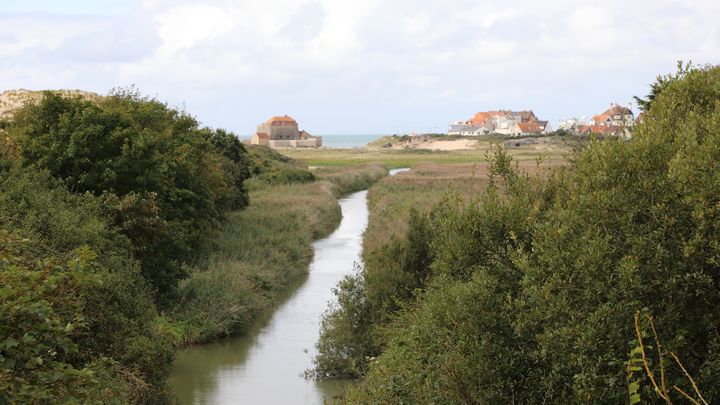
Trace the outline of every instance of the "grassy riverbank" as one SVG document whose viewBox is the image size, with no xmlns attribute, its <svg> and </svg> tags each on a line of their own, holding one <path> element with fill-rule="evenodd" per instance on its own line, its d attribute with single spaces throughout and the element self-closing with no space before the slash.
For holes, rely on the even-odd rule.
<svg viewBox="0 0 720 405">
<path fill-rule="evenodd" d="M 410 274 L 427 260 L 426 253 L 429 236 L 417 231 L 426 228 L 431 210 L 444 202 L 469 201 L 482 193 L 489 184 L 489 162 L 474 164 L 452 164 L 420 163 L 415 165 L 411 171 L 384 178 L 371 187 L 368 194 L 369 222 L 364 236 L 363 247 L 364 266 L 361 272 L 341 282 L 338 299 L 343 304 L 335 307 L 324 319 L 319 347 L 320 355 L 316 360 L 316 376 L 353 377 L 363 376 L 369 365 L 368 360 L 380 354 L 385 342 L 383 332 L 396 312 L 413 297 L 413 289 L 420 286 L 419 280 L 414 280 Z M 521 172 L 531 172 L 565 163 L 563 161 L 547 161 L 538 166 L 536 161 L 527 160 L 518 163 Z"/>
<path fill-rule="evenodd" d="M 195 344 L 215 340 L 223 336 L 243 333 L 259 317 L 275 305 L 278 299 L 305 276 L 313 255 L 312 242 L 331 233 L 340 222 L 341 216 L 338 197 L 363 189 L 387 174 L 387 170 L 379 164 L 343 168 L 338 170 L 323 170 L 313 174 L 317 180 L 303 183 L 283 184 L 254 183 L 250 193 L 250 205 L 244 210 L 231 213 L 213 241 L 212 253 L 204 266 L 193 270 L 189 278 L 180 284 L 181 303 L 165 317 L 165 327 L 179 346 Z"/>
</svg>

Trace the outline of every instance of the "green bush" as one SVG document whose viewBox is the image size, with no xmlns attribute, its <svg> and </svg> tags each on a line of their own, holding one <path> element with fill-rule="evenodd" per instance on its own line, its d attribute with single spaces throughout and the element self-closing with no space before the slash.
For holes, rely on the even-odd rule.
<svg viewBox="0 0 720 405">
<path fill-rule="evenodd" d="M 113 397 L 104 393 L 93 378 L 95 372 L 76 361 L 79 349 L 75 339 L 87 324 L 81 314 L 82 302 L 77 297 L 81 290 L 98 283 L 98 278 L 87 269 L 92 253 L 88 251 L 80 252 L 66 264 L 55 258 L 43 257 L 39 261 L 28 252 L 28 241 L 1 230 L 0 235 L 0 331 L 0 403 L 60 402 L 87 401 L 100 403 Z"/>
<path fill-rule="evenodd" d="M 301 183 L 306 183 L 314 181 L 316 179 L 313 173 L 307 170 L 298 168 L 281 168 L 265 172 L 257 176 L 256 179 L 261 182 L 272 185 L 277 185 Z"/>
<path fill-rule="evenodd" d="M 381 332 L 405 303 L 425 287 L 429 274 L 428 267 L 431 261 L 429 246 L 430 239 L 428 217 L 412 210 L 409 219 L 409 228 L 405 238 L 392 240 L 381 249 L 365 255 L 365 266 L 355 274 L 347 277 L 333 290 L 339 301 L 332 306 L 323 314 L 320 330 L 320 338 L 317 344 L 318 354 L 314 360 L 315 367 L 309 373 L 317 378 L 358 378 L 366 373 L 370 359 L 380 354 L 384 342 Z"/>
<path fill-rule="evenodd" d="M 449 201 L 436 209 L 428 230 L 432 260 L 426 290 L 387 309 L 398 314 L 390 327 L 379 331 L 382 353 L 370 366 L 366 379 L 349 393 L 350 403 L 626 403 L 629 399 L 626 363 L 637 346 L 633 315 L 638 311 L 653 314 L 664 350 L 677 353 L 710 404 L 720 399 L 718 336 L 720 296 L 720 204 L 720 175 L 720 67 L 686 69 L 667 79 L 655 96 L 643 122 L 636 128 L 632 142 L 616 140 L 593 141 L 573 158 L 570 166 L 532 177 L 520 173 L 502 149 L 495 154 L 492 185 L 473 204 Z M 682 370 L 676 364 L 664 364 L 666 384 L 694 392 Z M 658 399 L 646 376 L 639 376 L 633 389 L 645 402 Z M 405 279 L 386 276 L 389 291 L 403 285 Z M 673 390 L 670 399 L 680 401 L 683 396 Z M 363 296 L 369 296 L 367 284 Z"/>
<path fill-rule="evenodd" d="M 96 372 L 101 368 L 104 375 L 116 375 L 125 385 L 123 397 L 129 400 L 142 399 L 160 401 L 163 395 L 164 380 L 172 360 L 173 351 L 169 339 L 157 334 L 153 325 L 157 315 L 152 298 L 151 290 L 141 275 L 139 264 L 132 256 L 130 241 L 113 229 L 109 219 L 103 216 L 102 199 L 89 194 L 79 195 L 68 192 L 62 183 L 49 175 L 15 168 L 0 173 L 0 216 L 3 228 L 25 236 L 30 240 L 23 244 L 22 257 L 28 262 L 47 257 L 60 264 L 77 256 L 78 251 L 86 252 L 84 268 L 94 276 L 95 283 L 83 285 L 81 289 L 56 291 L 60 300 L 54 310 L 82 317 L 84 328 L 78 328 L 72 335 L 72 342 L 78 349 L 73 356 L 73 364 L 82 369 L 94 363 Z M 134 342 L 145 339 L 151 343 L 141 358 L 128 352 Z M 32 321 L 13 331 L 19 333 L 37 327 Z M 26 290 L 22 299 L 30 299 Z M 22 284 L 7 283 L 14 288 Z"/>
<path fill-rule="evenodd" d="M 45 170 L 63 181 L 70 190 L 77 193 L 88 192 L 105 199 L 105 207 L 119 228 L 131 241 L 134 255 L 141 261 L 143 275 L 157 291 L 159 303 L 166 305 L 174 294 L 178 281 L 185 276 L 184 265 L 198 259 L 203 253 L 207 237 L 217 226 L 225 211 L 245 206 L 248 198 L 242 183 L 250 174 L 244 148 L 234 136 L 221 130 L 200 129 L 196 120 L 157 101 L 141 97 L 131 91 L 118 91 L 98 101 L 90 101 L 47 92 L 39 103 L 27 105 L 16 112 L 6 131 L 20 146 L 20 159 L 23 166 Z"/>
</svg>

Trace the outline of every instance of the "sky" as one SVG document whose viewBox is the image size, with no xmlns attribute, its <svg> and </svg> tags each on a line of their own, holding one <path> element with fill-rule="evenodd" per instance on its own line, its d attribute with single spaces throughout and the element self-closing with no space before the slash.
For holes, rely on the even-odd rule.
<svg viewBox="0 0 720 405">
<path fill-rule="evenodd" d="M 593 115 L 604 111 L 612 102 L 627 105 L 635 95 L 644 96 L 657 75 L 675 72 L 678 59 L 699 64 L 720 64 L 720 0 L 608 0 L 600 1 L 433 0 L 0 0 L 0 91 L 12 89 L 82 89 L 106 95 L 112 88 L 134 86 L 141 92 L 194 115 L 204 125 L 227 129 L 249 137 L 257 125 L 274 115 L 291 115 L 312 134 L 381 134 L 446 131 L 450 122 L 470 118 L 475 112 L 500 109 L 531 110 L 555 127 L 560 119 Z"/>
</svg>

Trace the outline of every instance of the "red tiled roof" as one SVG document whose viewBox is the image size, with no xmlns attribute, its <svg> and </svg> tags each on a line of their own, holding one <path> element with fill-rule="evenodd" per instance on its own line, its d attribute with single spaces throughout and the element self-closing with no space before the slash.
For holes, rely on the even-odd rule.
<svg viewBox="0 0 720 405">
<path fill-rule="evenodd" d="M 522 122 L 518 124 L 518 126 L 523 133 L 542 133 L 543 129 L 537 122 Z"/>
<path fill-rule="evenodd" d="M 281 122 L 296 123 L 296 122 L 292 117 L 285 115 L 283 116 L 275 116 L 271 118 L 267 121 L 268 123 Z"/>
<path fill-rule="evenodd" d="M 493 117 L 506 116 L 512 114 L 508 111 L 504 111 L 500 110 L 501 111 L 496 111 L 480 112 L 476 113 L 474 117 L 469 121 L 475 125 L 482 125 L 484 124 Z"/>
<path fill-rule="evenodd" d="M 602 125 L 581 125 L 577 127 L 577 131 L 581 134 L 590 134 L 594 133 L 599 134 L 617 134 L 622 132 L 622 128 L 618 126 L 614 125 L 608 125 L 610 126 Z"/>
<path fill-rule="evenodd" d="M 612 116 L 617 115 L 621 115 L 624 119 L 624 115 L 628 114 L 633 115 L 632 111 L 625 107 L 615 104 L 607 110 L 600 114 L 594 116 L 593 118 L 596 124 L 605 122 L 606 120 L 611 119 L 612 121 Z"/>
</svg>

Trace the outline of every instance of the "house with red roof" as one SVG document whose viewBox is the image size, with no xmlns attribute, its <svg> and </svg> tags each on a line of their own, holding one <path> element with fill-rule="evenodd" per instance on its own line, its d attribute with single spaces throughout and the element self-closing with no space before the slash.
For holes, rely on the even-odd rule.
<svg viewBox="0 0 720 405">
<path fill-rule="evenodd" d="M 633 113 L 630 107 L 625 107 L 615 103 L 611 103 L 609 108 L 605 111 L 593 117 L 589 124 L 574 125 L 574 129 L 577 134 L 595 134 L 621 136 L 629 139 L 632 134 L 632 128 L 636 121 Z"/>
<path fill-rule="evenodd" d="M 531 111 L 494 110 L 494 111 L 477 112 L 470 120 L 452 123 L 449 128 L 448 135 L 478 135 L 497 134 L 514 136 L 529 135 L 538 135 L 550 132 L 551 130 L 547 121 L 542 121 Z"/>
<path fill-rule="evenodd" d="M 602 113 L 594 116 L 593 121 L 594 125 L 616 126 L 623 127 L 632 127 L 634 123 L 634 115 L 631 109 L 627 107 L 621 106 L 619 104 L 611 103 L 610 108 Z"/>
</svg>

